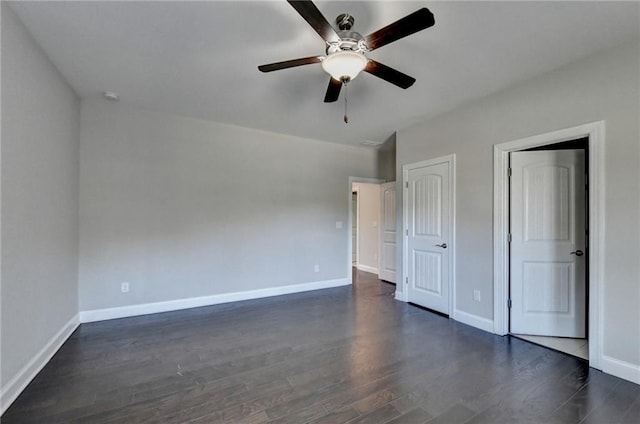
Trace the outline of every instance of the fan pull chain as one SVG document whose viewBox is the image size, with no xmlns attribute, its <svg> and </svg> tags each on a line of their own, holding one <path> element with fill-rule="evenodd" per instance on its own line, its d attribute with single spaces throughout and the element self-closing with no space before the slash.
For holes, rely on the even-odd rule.
<svg viewBox="0 0 640 424">
<path fill-rule="evenodd" d="M 344 105 L 344 120 L 345 124 L 348 124 L 348 99 L 347 101 L 348 93 L 348 86 L 347 82 L 343 82 L 344 88 L 345 88 Z"/>
</svg>

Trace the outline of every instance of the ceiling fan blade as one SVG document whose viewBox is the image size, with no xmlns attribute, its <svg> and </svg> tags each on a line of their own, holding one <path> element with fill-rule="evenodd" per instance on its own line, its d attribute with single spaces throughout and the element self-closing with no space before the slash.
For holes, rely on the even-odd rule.
<svg viewBox="0 0 640 424">
<path fill-rule="evenodd" d="M 310 57 L 301 58 L 279 62 L 258 66 L 258 69 L 263 72 L 270 72 L 283 69 L 305 65 L 317 63 L 321 62 L 323 56 L 314 56 Z"/>
<path fill-rule="evenodd" d="M 326 93 L 324 101 L 325 103 L 334 102 L 338 100 L 339 96 L 343 83 L 332 78 L 330 78 L 329 84 Z"/>
<path fill-rule="evenodd" d="M 288 2 L 326 42 L 336 42 L 340 40 L 339 36 L 331 25 L 313 3 L 312 1 L 306 0 L 288 0 Z"/>
<path fill-rule="evenodd" d="M 374 60 L 370 60 L 364 70 L 364 71 L 369 73 L 401 88 L 406 89 L 413 85 L 416 80 L 412 77 Z"/>
<path fill-rule="evenodd" d="M 432 13 L 426 8 L 421 8 L 415 12 L 385 27 L 380 29 L 365 37 L 367 47 L 370 51 L 378 48 L 435 25 L 435 21 Z"/>
</svg>

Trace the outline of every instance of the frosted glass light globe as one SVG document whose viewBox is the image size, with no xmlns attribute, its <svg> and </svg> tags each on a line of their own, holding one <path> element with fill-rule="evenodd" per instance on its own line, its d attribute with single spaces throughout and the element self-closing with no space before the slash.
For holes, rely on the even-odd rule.
<svg viewBox="0 0 640 424">
<path fill-rule="evenodd" d="M 369 60 L 361 53 L 349 51 L 338 51 L 327 56 L 322 62 L 322 66 L 325 71 L 331 75 L 331 77 L 338 81 L 342 81 L 344 77 L 352 81 L 366 66 Z"/>
</svg>

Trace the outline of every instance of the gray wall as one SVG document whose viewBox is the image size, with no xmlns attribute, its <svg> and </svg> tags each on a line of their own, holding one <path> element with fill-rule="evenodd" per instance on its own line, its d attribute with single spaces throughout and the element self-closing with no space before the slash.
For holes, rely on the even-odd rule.
<svg viewBox="0 0 640 424">
<path fill-rule="evenodd" d="M 1 380 L 2 388 L 78 313 L 77 259 L 78 255 L 78 152 L 80 115 L 79 102 L 74 93 L 40 49 L 30 37 L 12 11 L 2 1 L 2 60 L 1 233 L 2 250 L 1 285 Z"/>
<path fill-rule="evenodd" d="M 80 194 L 80 310 L 91 310 L 258 289 L 348 277 L 347 229 L 349 198 L 348 176 L 376 177 L 376 151 L 304 139 L 140 110 L 101 100 L 82 102 Z M 130 282 L 131 291 L 125 295 L 120 292 L 120 282 Z M 343 227 L 336 230 L 336 221 L 342 221 Z M 320 265 L 320 272 L 314 272 L 314 264 Z"/>
<path fill-rule="evenodd" d="M 606 213 L 604 304 L 604 354 L 634 364 L 640 364 L 640 279 L 639 212 L 640 154 L 639 150 L 640 46 L 636 40 L 556 70 L 438 117 L 397 132 L 397 179 L 401 182 L 402 165 L 453 153 L 457 154 L 457 238 L 455 247 L 457 255 L 457 309 L 488 319 L 493 318 L 492 254 L 493 173 L 492 145 L 599 120 L 606 120 Z M 471 301 L 474 288 L 482 291 L 482 303 Z M 398 200 L 402 203 L 402 191 L 398 191 Z"/>
<path fill-rule="evenodd" d="M 396 134 L 391 135 L 378 150 L 378 168 L 379 178 L 383 179 L 387 182 L 394 181 L 396 177 Z"/>
</svg>

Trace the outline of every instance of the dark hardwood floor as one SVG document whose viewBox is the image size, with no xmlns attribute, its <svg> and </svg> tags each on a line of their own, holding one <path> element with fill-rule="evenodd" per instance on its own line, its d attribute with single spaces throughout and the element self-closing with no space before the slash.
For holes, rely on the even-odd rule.
<svg viewBox="0 0 640 424">
<path fill-rule="evenodd" d="M 513 338 L 495 336 L 393 299 L 395 286 L 377 280 L 373 275 L 359 272 L 354 286 L 82 325 L 2 417 L 2 423 L 242 423 L 246 424 L 281 423 L 419 424 L 424 423 L 640 423 L 640 386 L 591 369 L 581 360 Z"/>
</svg>

